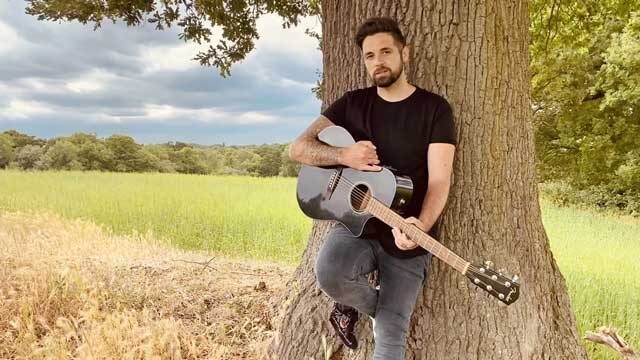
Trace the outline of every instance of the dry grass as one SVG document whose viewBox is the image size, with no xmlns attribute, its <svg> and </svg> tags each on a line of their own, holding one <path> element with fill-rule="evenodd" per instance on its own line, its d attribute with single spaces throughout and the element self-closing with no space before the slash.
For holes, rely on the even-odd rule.
<svg viewBox="0 0 640 360">
<path fill-rule="evenodd" d="M 150 359 L 155 358 L 178 359 L 261 359 L 272 332 L 272 318 L 277 299 L 293 269 L 266 263 L 229 260 L 216 257 L 204 267 L 211 255 L 181 251 L 163 247 L 149 235 L 114 236 L 102 228 L 88 222 L 63 220 L 55 215 L 26 215 L 18 213 L 0 213 L 0 333 L 0 358 L 31 359 Z M 256 286 L 263 281 L 267 287 Z"/>
</svg>

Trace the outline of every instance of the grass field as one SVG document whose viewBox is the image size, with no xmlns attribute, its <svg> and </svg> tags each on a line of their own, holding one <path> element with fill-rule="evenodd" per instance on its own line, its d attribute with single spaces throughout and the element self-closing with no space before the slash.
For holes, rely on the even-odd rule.
<svg viewBox="0 0 640 360">
<path fill-rule="evenodd" d="M 555 207 L 543 200 L 542 205 L 543 220 L 551 245 L 554 256 L 566 280 L 579 329 L 581 334 L 588 330 L 594 331 L 600 325 L 612 325 L 622 330 L 621 335 L 631 344 L 635 346 L 636 351 L 640 349 L 640 221 L 636 219 L 615 217 L 582 210 Z M 588 342 L 587 347 L 592 359 L 620 359 L 619 355 L 605 347 Z"/>
<path fill-rule="evenodd" d="M 205 249 L 230 256 L 274 261 L 291 264 L 300 259 L 312 222 L 301 214 L 295 201 L 295 179 L 195 176 L 172 174 L 121 174 L 78 172 L 27 173 L 4 171 L 0 173 L 0 211 L 53 212 L 72 218 L 84 218 L 105 226 L 118 234 L 150 232 L 175 246 L 188 249 Z M 640 349 L 640 221 L 567 208 L 558 208 L 543 200 L 543 219 L 555 257 L 567 281 L 573 307 L 581 334 L 602 325 L 614 325 L 635 349 Z M 588 343 L 587 348 L 593 360 L 617 359 L 618 355 L 603 347 Z"/>
<path fill-rule="evenodd" d="M 217 252 L 230 256 L 293 263 L 297 261 L 304 248 L 312 222 L 296 209 L 295 178 L 258 178 L 235 176 L 207 176 L 172 174 L 126 174 L 91 172 L 54 172 L 34 173 L 2 171 L 0 175 L 0 210 L 10 211 L 39 212 L 46 210 L 71 218 L 83 218 L 107 226 L 117 234 L 125 234 L 134 231 L 144 233 L 151 231 L 153 235 L 183 249 L 199 249 Z"/>
</svg>

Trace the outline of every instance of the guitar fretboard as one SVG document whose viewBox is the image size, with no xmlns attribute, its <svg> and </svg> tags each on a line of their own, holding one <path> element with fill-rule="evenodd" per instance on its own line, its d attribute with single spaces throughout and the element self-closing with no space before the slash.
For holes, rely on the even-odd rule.
<svg viewBox="0 0 640 360">
<path fill-rule="evenodd" d="M 413 241 L 463 274 L 465 274 L 470 263 L 465 260 L 447 248 L 432 237 L 414 225 L 409 223 L 405 222 L 404 218 L 392 210 L 375 198 L 367 197 L 366 210 L 379 219 L 391 227 L 397 227 Z"/>
</svg>

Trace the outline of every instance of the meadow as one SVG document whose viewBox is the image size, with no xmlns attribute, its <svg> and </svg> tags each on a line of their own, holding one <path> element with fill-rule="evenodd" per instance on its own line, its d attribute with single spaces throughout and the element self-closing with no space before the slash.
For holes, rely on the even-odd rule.
<svg viewBox="0 0 640 360">
<path fill-rule="evenodd" d="M 91 172 L 33 172 L 5 171 L 0 173 L 0 211 L 44 212 L 49 211 L 66 217 L 90 220 L 107 227 L 116 234 L 125 234 L 133 232 L 150 233 L 172 245 L 184 249 L 204 250 L 229 256 L 290 263 L 295 263 L 304 249 L 312 222 L 298 211 L 295 196 L 295 178 L 264 178 L 237 176 L 217 176 L 147 173 L 132 173 L 128 174 Z"/>
<path fill-rule="evenodd" d="M 91 172 L 35 172 L 0 171 L 0 212 L 53 213 L 69 218 L 78 218 L 95 222 L 114 234 L 146 234 L 178 248 L 204 250 L 231 257 L 263 260 L 290 265 L 300 260 L 312 223 L 297 209 L 294 178 L 264 178 L 167 174 L 122 174 Z M 636 348 L 640 348 L 640 255 L 640 220 L 570 208 L 558 208 L 542 198 L 543 219 L 555 258 L 566 280 L 580 333 L 605 325 L 611 325 L 619 329 L 622 336 Z M 617 359 L 618 355 L 605 347 L 584 342 L 593 360 Z"/>
</svg>

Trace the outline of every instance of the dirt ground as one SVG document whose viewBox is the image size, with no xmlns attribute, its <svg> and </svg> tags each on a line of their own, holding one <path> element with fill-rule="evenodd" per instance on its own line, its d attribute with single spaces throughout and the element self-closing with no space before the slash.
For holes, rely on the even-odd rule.
<svg viewBox="0 0 640 360">
<path fill-rule="evenodd" d="M 101 359 L 124 358 L 137 359 L 160 358 L 183 359 L 262 359 L 274 331 L 278 306 L 294 268 L 268 263 L 227 259 L 213 254 L 181 251 L 162 245 L 150 234 L 136 234 L 129 236 L 116 236 L 90 222 L 65 220 L 51 214 L 35 215 L 15 213 L 0 213 L 0 354 L 0 358 L 61 358 Z"/>
</svg>

